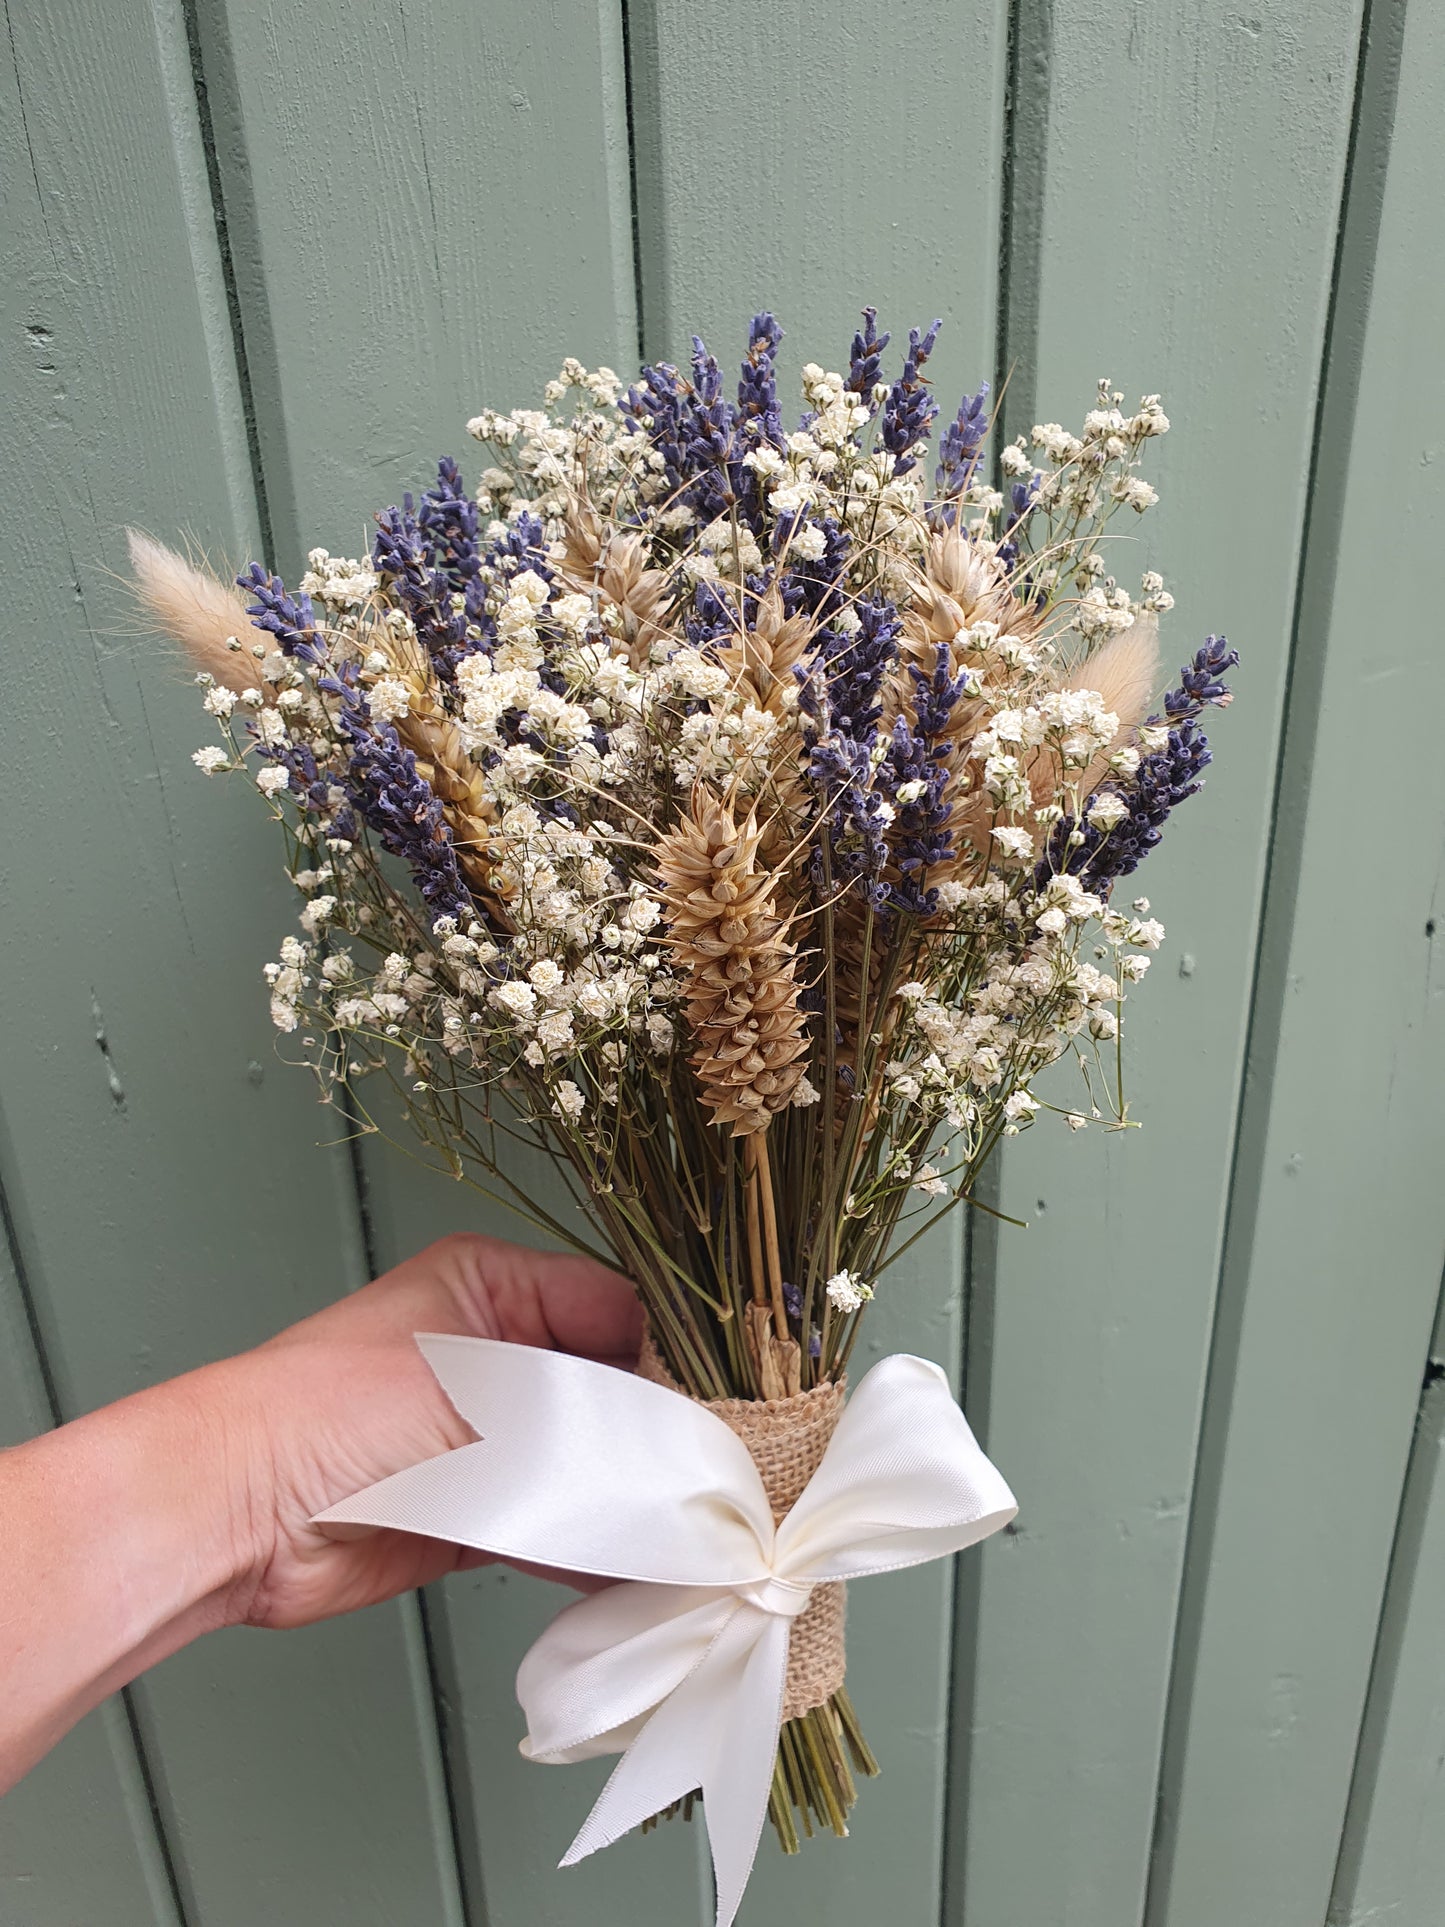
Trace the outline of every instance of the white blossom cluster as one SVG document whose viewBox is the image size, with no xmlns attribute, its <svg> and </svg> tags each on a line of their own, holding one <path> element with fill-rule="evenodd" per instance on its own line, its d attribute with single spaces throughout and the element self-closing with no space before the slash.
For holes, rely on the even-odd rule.
<svg viewBox="0 0 1445 1927">
<path fill-rule="evenodd" d="M 481 413 L 467 425 L 488 456 L 465 501 L 440 492 L 431 524 L 388 512 L 411 560 L 310 553 L 300 596 L 239 652 L 243 674 L 201 678 L 222 740 L 195 753 L 205 773 L 246 767 L 289 837 L 302 926 L 265 970 L 276 1028 L 299 1039 L 332 1095 L 354 1109 L 366 1074 L 388 1072 L 418 1126 L 452 1166 L 488 1164 L 497 1086 L 523 1122 L 565 1148 L 594 1198 L 616 1195 L 627 1143 L 668 1131 L 678 1159 L 701 1127 L 689 1063 L 708 1042 L 690 1029 L 698 972 L 714 966 L 740 999 L 757 994 L 723 916 L 712 952 L 682 953 L 669 925 L 659 846 L 706 794 L 759 828 L 759 890 L 771 906 L 768 941 L 795 957 L 807 1063 L 777 1130 L 833 1134 L 852 1165 L 843 1215 L 860 1226 L 908 1193 L 929 1209 L 965 1190 L 995 1142 L 1056 1108 L 1072 1128 L 1120 1118 L 1097 1055 L 1117 1045 L 1122 1005 L 1163 936 L 1142 898 L 1128 914 L 1063 860 L 1119 834 L 1140 767 L 1170 736 L 1090 672 L 1116 640 L 1173 606 L 1155 571 L 1132 596 L 1107 570 L 1098 549 L 1108 516 L 1154 503 L 1137 461 L 1169 424 L 1155 396 L 1130 413 L 1106 381 L 1077 434 L 1046 422 L 999 453 L 1000 489 L 977 463 L 944 504 L 930 497 L 922 443 L 890 449 L 878 428 L 897 396 L 808 363 L 799 428 L 740 435 L 722 483 L 689 479 L 661 411 L 685 381 L 625 398 L 616 375 L 568 360 L 536 409 Z M 819 1278 L 818 1302 L 851 1316 L 870 1294 L 871 1258 Z M 847 693 L 851 659 L 881 633 L 890 651 L 868 703 Z M 1059 1102 L 1034 1079 L 1066 1053 L 1083 1066 L 1086 1100 Z M 910 730 L 925 732 L 905 778 L 894 751 Z M 950 692 L 931 722 L 929 676 Z"/>
</svg>

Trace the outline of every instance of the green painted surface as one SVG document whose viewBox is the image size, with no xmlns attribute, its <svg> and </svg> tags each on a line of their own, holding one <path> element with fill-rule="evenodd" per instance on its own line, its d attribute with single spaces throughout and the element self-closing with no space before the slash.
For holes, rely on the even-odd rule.
<svg viewBox="0 0 1445 1927">
<path fill-rule="evenodd" d="M 1203 1437 L 1163 1789 L 1166 1826 L 1152 1918 L 1171 1927 L 1201 1927 L 1253 1915 L 1283 1927 L 1315 1927 L 1328 1902 L 1445 1249 L 1440 1149 L 1445 1127 L 1445 1014 L 1435 934 L 1445 883 L 1445 771 L 1432 725 L 1445 695 L 1445 657 L 1427 557 L 1441 503 L 1442 412 L 1437 347 L 1445 297 L 1436 256 L 1417 247 L 1438 216 L 1432 77 L 1440 72 L 1440 15 L 1414 8 L 1402 61 L 1397 31 L 1404 9 L 1378 10 L 1361 89 L 1304 578 L 1236 1177 Z M 1391 769 L 1388 816 L 1402 834 L 1380 834 L 1346 773 L 1374 761 Z M 1350 943 L 1340 895 L 1351 877 L 1363 887 L 1364 952 Z M 1397 68 L 1400 94 L 1388 172 L 1383 168 Z"/>
<path fill-rule="evenodd" d="M 1184 808 L 1137 879 L 1169 937 L 1132 1004 L 1126 1095 L 1141 1128 L 1118 1137 L 1036 1130 L 1004 1159 L 1000 1202 L 1030 1228 L 999 1227 L 992 1293 L 988 1440 L 1021 1497 L 1018 1536 L 984 1548 L 975 1662 L 966 1682 L 949 1920 L 973 1927 L 1113 1927 L 1138 1918 L 1148 1877 L 1158 1764 L 1212 1307 L 1228 1195 L 1309 456 L 1353 83 L 1357 6 L 1295 0 L 1253 20 L 1222 4 L 1182 10 L 1064 0 L 1052 7 L 1052 89 L 1014 226 L 1035 238 L 1013 281 L 1022 424 L 1063 419 L 1104 373 L 1130 396 L 1161 389 L 1174 427 L 1157 449 L 1158 509 L 1114 544 L 1109 562 L 1122 581 L 1158 565 L 1178 602 L 1161 626 L 1166 665 L 1184 662 L 1205 632 L 1226 632 L 1244 654 L 1235 706 L 1207 727 L 1220 752 L 1203 797 Z M 1050 1849 L 1020 1853 L 1021 1814 Z M 1254 1923 L 1248 1908 L 1210 1918 Z"/>
<path fill-rule="evenodd" d="M 126 520 L 169 530 L 180 521 L 211 546 L 251 546 L 240 411 L 205 181 L 181 172 L 201 159 L 193 96 L 173 85 L 189 68 L 178 15 L 126 2 L 10 12 L 4 87 L 5 276 L 0 335 L 10 427 L 3 452 L 10 531 L 4 621 L 7 680 L 0 796 L 7 822 L 30 830 L 7 840 L 0 959 L 5 1178 L 15 1236 L 61 1411 L 70 1414 L 261 1336 L 346 1287 L 344 1227 L 307 1090 L 278 1064 L 257 993 L 256 963 L 293 916 L 264 825 L 194 777 L 195 692 L 141 640 L 117 583 Z M 395 1922 L 414 1907 L 441 1923 L 454 1873 L 447 1827 L 424 1770 L 435 1743 L 433 1705 L 406 1668 L 405 1609 L 394 1608 L 286 1641 L 242 1632 L 181 1653 L 138 1685 L 133 1699 L 184 1912 L 209 1923 Z M 73 1844 L 76 1813 L 52 1811 L 53 1851 Z M 347 1850 L 318 1857 L 313 1830 Z"/>
<path fill-rule="evenodd" d="M 1327 1927 L 1434 1927 L 1445 1886 L 1445 1655 L 1440 1634 L 1440 1601 L 1445 1595 L 1445 1305 L 1442 1301 L 1392 1553 L 1391 1567 Z"/>
<path fill-rule="evenodd" d="M 0 952 L 0 1164 L 20 1272 L 0 1275 L 0 1438 L 71 1412 L 254 1339 L 451 1227 L 510 1228 L 460 1190 L 366 1146 L 367 1247 L 350 1158 L 313 1148 L 325 1121 L 273 1053 L 257 972 L 292 916 L 263 824 L 193 774 L 194 696 L 133 633 L 113 579 L 125 520 L 294 566 L 310 542 L 359 551 L 369 511 L 421 481 L 483 402 L 525 402 L 568 351 L 624 370 L 702 330 L 727 362 L 754 307 L 772 306 L 789 329 L 786 366 L 840 357 L 865 299 L 896 332 L 941 313 L 940 395 L 1012 368 L 1011 424 L 1075 413 L 1098 375 L 1165 394 L 1176 432 L 1160 449 L 1161 507 L 1116 565 L 1171 573 L 1173 658 L 1221 627 L 1248 652 L 1212 779 L 1141 880 L 1171 936 L 1137 1002 L 1129 1082 L 1143 1132 L 1011 1146 L 999 1193 L 1030 1230 L 958 1225 L 891 1283 L 871 1340 L 945 1361 L 1023 1501 L 1019 1530 L 961 1561 L 853 1589 L 849 1679 L 886 1777 L 864 1789 L 851 1839 L 786 1865 L 766 1841 L 742 1922 L 1040 1927 L 1425 1927 L 1440 1917 L 1441 1523 L 1438 1378 L 1422 1394 L 1445 1230 L 1438 1185 L 1445 1041 L 1424 927 L 1440 913 L 1440 623 L 1426 583 L 1442 434 L 1437 8 L 1371 0 L 1361 64 L 1362 0 L 1288 0 L 1268 10 L 1123 0 L 903 0 L 881 17 L 829 0 L 441 6 L 438 1 L 10 0 L 0 113 L 7 275 L 0 302 L 9 527 L 0 793 L 8 823 Z M 0 1810 L 0 1916 L 8 1927 L 705 1926 L 709 1886 L 700 1830 L 676 1824 L 562 1875 L 553 1870 L 600 1777 L 522 1763 L 511 1674 L 560 1593 L 494 1570 L 311 1634 L 206 1641 L 88 1720 Z"/>
</svg>

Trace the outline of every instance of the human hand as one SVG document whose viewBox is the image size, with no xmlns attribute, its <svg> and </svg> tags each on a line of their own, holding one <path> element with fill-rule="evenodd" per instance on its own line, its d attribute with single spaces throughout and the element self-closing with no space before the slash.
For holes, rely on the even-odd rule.
<svg viewBox="0 0 1445 1927">
<path fill-rule="evenodd" d="M 384 1530 L 341 1540 L 310 1524 L 313 1515 L 381 1477 L 471 1441 L 472 1432 L 451 1405 L 413 1342 L 415 1332 L 459 1333 L 569 1351 L 627 1368 L 635 1362 L 642 1315 L 627 1281 L 589 1260 L 532 1251 L 479 1235 L 444 1239 L 368 1286 L 254 1349 L 135 1394 L 0 1455 L 0 1543 L 17 1552 L 0 1563 L 0 1792 L 98 1701 L 198 1635 L 226 1624 L 295 1627 L 380 1601 L 488 1557 L 432 1539 Z"/>
<path fill-rule="evenodd" d="M 636 1362 L 643 1316 L 627 1281 L 585 1258 L 540 1252 L 482 1236 L 458 1235 L 441 1240 L 364 1288 L 215 1370 L 228 1426 L 241 1429 L 240 1460 L 248 1469 L 238 1515 L 239 1570 L 229 1617 L 254 1626 L 289 1628 L 355 1609 L 490 1561 L 492 1555 L 420 1536 L 384 1530 L 340 1537 L 310 1523 L 315 1514 L 382 1477 L 471 1441 L 476 1436 L 449 1401 L 413 1341 L 417 1332 L 457 1333 L 567 1351 L 628 1369 Z"/>
</svg>

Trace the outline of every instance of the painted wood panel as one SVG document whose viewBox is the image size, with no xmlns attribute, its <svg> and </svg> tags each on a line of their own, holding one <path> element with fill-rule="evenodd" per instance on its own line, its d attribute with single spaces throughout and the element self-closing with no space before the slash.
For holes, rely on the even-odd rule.
<svg viewBox="0 0 1445 1927">
<path fill-rule="evenodd" d="M 373 1155 L 324 1154 L 305 1079 L 275 1063 L 257 970 L 293 917 L 265 828 L 189 769 L 197 709 L 181 678 L 159 683 L 111 579 L 126 518 L 295 566 L 311 541 L 362 549 L 370 510 L 425 481 L 478 405 L 526 401 L 567 351 L 626 370 L 703 332 L 726 366 L 755 307 L 772 306 L 789 330 L 784 367 L 840 358 L 864 300 L 896 331 L 941 313 L 940 398 L 1011 366 L 1010 424 L 1070 415 L 1099 375 L 1165 393 L 1176 430 L 1159 450 L 1163 503 L 1118 565 L 1172 570 L 1174 659 L 1220 627 L 1247 652 L 1211 781 L 1141 878 L 1171 936 L 1137 1002 L 1129 1074 L 1142 1133 L 1011 1146 L 999 1195 L 1028 1233 L 976 1219 L 922 1250 L 876 1310 L 872 1349 L 915 1348 L 948 1364 L 1024 1504 L 1018 1531 L 960 1562 L 853 1588 L 850 1683 L 886 1776 L 863 1790 L 850 1844 L 784 1863 L 765 1839 L 744 1927 L 893 1918 L 903 1927 L 1199 1927 L 1432 1922 L 1438 1910 L 1439 1384 L 1431 1378 L 1400 1503 L 1445 1229 L 1436 1196 L 1443 1037 L 1425 927 L 1439 916 L 1438 624 L 1421 588 L 1441 430 L 1431 103 L 1445 59 L 1439 15 L 1415 0 L 1393 154 L 1389 106 L 1404 0 L 1367 0 L 1372 47 L 1356 97 L 1362 0 L 1287 0 L 1267 12 L 1112 0 L 903 0 L 882 18 L 827 0 L 797 10 L 660 0 L 474 4 L 9 0 L 13 67 L 0 76 L 8 275 L 0 312 L 12 525 L 0 803 L 45 831 L 7 842 L 0 981 L 0 1168 L 59 1406 L 70 1412 L 258 1337 L 455 1225 L 527 1235 L 396 1157 Z M 515 1662 L 562 1595 L 495 1570 L 310 1634 L 210 1640 L 92 1717 L 0 1811 L 0 1911 L 24 1927 L 295 1926 L 572 1927 L 707 1921 L 710 1889 L 700 1829 L 674 1825 L 563 1874 L 553 1870 L 604 1769 L 546 1773 L 516 1756 Z M 9 1437 L 50 1421 L 17 1281 L 0 1272 L 0 1429 Z M 1361 799 L 1359 743 L 1393 778 L 1389 834 Z M 1340 877 L 1369 877 L 1378 924 L 1352 945 Z M 1329 1493 L 1348 1495 L 1357 1521 L 1337 1544 Z M 1147 1885 L 1166 1713 L 1160 1855 Z"/>
<path fill-rule="evenodd" d="M 1078 416 L 1103 374 L 1130 397 L 1162 390 L 1173 427 L 1156 452 L 1160 507 L 1112 541 L 1111 565 L 1125 582 L 1158 565 L 1178 601 L 1162 626 L 1166 667 L 1186 661 L 1207 632 L 1227 632 L 1243 653 L 1235 708 L 1207 723 L 1220 760 L 1136 879 L 1170 934 L 1130 1011 L 1125 1090 L 1141 1129 L 1110 1136 L 1038 1127 L 1003 1156 L 1000 1202 L 1029 1229 L 1001 1226 L 985 1323 L 989 1444 L 1021 1498 L 1017 1532 L 984 1548 L 975 1663 L 960 1675 L 949 1920 L 980 1927 L 1119 1927 L 1143 1908 L 1184 1533 L 1229 1177 L 1320 363 L 1350 117 L 1359 16 L 1354 0 L 1297 0 L 1248 16 L 1222 2 L 1184 9 L 1065 0 L 1020 13 L 1008 349 L 1018 368 L 1008 404 L 1011 429 Z M 1244 1904 L 1211 1920 L 1270 1920 Z"/>
<path fill-rule="evenodd" d="M 569 352 L 594 365 L 612 355 L 635 361 L 634 289 L 621 14 L 603 0 L 545 0 L 524 10 L 497 3 L 439 7 L 428 0 L 363 0 L 296 7 L 285 0 L 198 0 L 198 18 L 254 396 L 266 495 L 282 570 L 292 569 L 314 541 L 351 555 L 370 544 L 372 514 L 410 485 L 430 486 L 439 454 L 468 457 L 465 421 L 482 407 L 524 405 Z"/>
<path fill-rule="evenodd" d="M 482 465 L 463 425 L 482 405 L 528 405 L 567 353 L 627 370 L 638 362 L 621 12 L 614 7 L 563 3 L 530 12 L 381 5 L 333 10 L 205 5 L 201 21 L 275 546 L 284 566 L 316 541 L 354 554 L 370 542 L 370 512 L 431 481 L 440 453 Z M 520 1760 L 513 1680 L 518 1659 L 560 1602 L 557 1589 L 495 1570 L 459 1578 L 432 1592 L 428 1617 L 467 1908 L 472 1921 L 528 1920 L 560 1927 L 604 1917 L 677 1920 L 703 1888 L 700 1829 L 669 1828 L 662 1837 L 629 1841 L 577 1873 L 553 1871 L 602 1780 L 581 1770 L 559 1777 Z M 526 1238 L 527 1228 L 379 1146 L 363 1149 L 375 1264 L 381 1269 L 453 1228 Z M 332 70 L 333 112 L 314 114 L 312 78 L 323 59 Z"/>
<path fill-rule="evenodd" d="M 1424 1384 L 1398 1524 L 1327 1927 L 1431 1927 L 1438 1920 L 1445 1879 L 1445 1648 L 1440 1629 L 1440 1602 L 1445 1596 L 1445 1304 L 1443 1300 Z"/>
<path fill-rule="evenodd" d="M 955 0 L 943 7 L 908 0 L 876 18 L 836 0 L 788 12 L 753 1 L 716 9 L 652 0 L 628 9 L 638 193 L 643 341 L 648 356 L 685 360 L 692 333 L 701 333 L 726 370 L 739 359 L 750 315 L 772 308 L 786 331 L 779 369 L 788 403 L 805 360 L 842 367 L 862 305 L 874 303 L 901 356 L 910 325 L 946 320 L 930 373 L 947 413 L 992 370 L 1007 11 L 992 0 Z M 784 1860 L 766 1839 L 742 1917 L 753 1927 L 799 1918 L 934 1920 L 940 1907 L 952 1574 L 943 1565 L 853 1586 L 849 1603 L 849 1688 L 885 1772 L 862 1788 L 846 1851 L 815 1840 L 797 1860 Z M 914 1349 L 958 1372 L 962 1334 L 962 1225 L 954 1224 L 889 1274 L 868 1328 L 868 1352 Z"/>
<path fill-rule="evenodd" d="M 61 1412 L 72 1413 L 265 1335 L 346 1286 L 340 1213 L 330 1207 L 309 1094 L 276 1066 L 255 970 L 291 917 L 265 824 L 198 779 L 188 755 L 199 734 L 194 691 L 139 637 L 117 580 L 127 519 L 224 546 L 255 542 L 244 429 L 181 11 L 127 3 L 10 10 L 4 90 L 6 264 L 0 346 L 12 419 L 4 450 L 8 512 L 5 743 L 0 788 L 6 820 L 0 1069 L 14 1228 Z M 209 1923 L 393 1920 L 414 1903 L 443 1921 L 453 1872 L 444 1808 L 430 1798 L 425 1765 L 436 1748 L 430 1694 L 414 1692 L 400 1608 L 286 1641 L 238 1633 L 181 1653 L 136 1687 L 134 1704 L 184 1911 Z M 75 1851 L 75 1815 L 57 1807 L 48 1816 L 52 1850 Z M 312 1845 L 312 1826 L 332 1829 L 324 1858 Z M 123 1857 L 111 1869 L 119 1895 L 128 1880 Z"/>
<path fill-rule="evenodd" d="M 1434 931 L 1445 889 L 1445 774 L 1433 725 L 1445 692 L 1445 658 L 1427 557 L 1441 509 L 1439 477 L 1445 418 L 1436 356 L 1445 298 L 1436 252 L 1418 243 L 1438 223 L 1433 86 L 1445 47 L 1438 9 L 1410 7 L 1402 58 L 1403 8 L 1376 9 L 1361 93 L 1325 396 L 1237 1171 L 1206 1417 L 1164 1795 L 1167 1823 L 1153 1918 L 1181 1927 L 1255 1915 L 1283 1927 L 1319 1922 L 1327 1908 L 1445 1247 L 1439 1147 L 1445 1134 L 1445 1014 Z M 1359 810 L 1349 770 L 1389 768 L 1388 832 Z M 1359 946 L 1350 941 L 1345 878 L 1363 887 Z M 1389 140 L 1396 71 L 1400 96 Z"/>
</svg>

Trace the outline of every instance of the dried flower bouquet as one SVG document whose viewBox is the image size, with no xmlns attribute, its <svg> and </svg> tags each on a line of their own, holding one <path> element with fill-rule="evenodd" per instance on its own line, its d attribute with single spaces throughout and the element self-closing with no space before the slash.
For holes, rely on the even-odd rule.
<svg viewBox="0 0 1445 1927">
<path fill-rule="evenodd" d="M 133 552 L 142 597 L 191 653 L 223 740 L 195 754 L 205 772 L 249 771 L 283 830 L 305 909 L 268 971 L 273 1012 L 351 1128 L 383 1130 L 396 1107 L 369 1097 L 379 1079 L 447 1170 L 633 1277 L 649 1318 L 648 1368 L 748 1429 L 748 1414 L 834 1394 L 886 1267 L 975 1187 L 997 1143 L 1052 1109 L 1073 1129 L 1125 1120 L 1117 1053 L 1122 1003 L 1164 935 L 1144 899 L 1113 900 L 1210 760 L 1197 720 L 1236 655 L 1211 636 L 1156 707 L 1158 623 L 1173 601 L 1152 571 L 1131 594 L 1106 561 L 1110 517 L 1144 513 L 1156 499 L 1138 465 L 1168 422 L 1155 396 L 1130 413 L 1105 381 L 1076 435 L 1046 423 L 984 462 L 987 389 L 967 398 L 940 438 L 931 490 L 923 467 L 937 407 L 923 372 L 938 330 L 912 331 L 900 374 L 888 381 L 871 309 L 843 374 L 804 368 L 802 421 L 786 429 L 776 386 L 777 323 L 755 318 L 734 401 L 700 340 L 688 372 L 650 366 L 632 389 L 569 360 L 538 409 L 480 415 L 468 429 L 491 453 L 474 493 L 450 459 L 418 503 L 385 509 L 365 561 L 315 551 L 297 593 L 254 563 L 232 588 L 139 536 Z M 818 1824 L 841 1833 L 858 1770 L 876 1771 L 841 1682 L 841 1600 L 819 1601 L 836 1621 L 824 1688 L 788 1696 L 770 1812 L 785 1847 Z M 538 1202 L 513 1173 L 513 1143 L 551 1156 L 592 1234 Z M 1078 1062 L 1078 1086 L 1035 1091 L 1037 1075 L 1067 1053 Z"/>
</svg>

